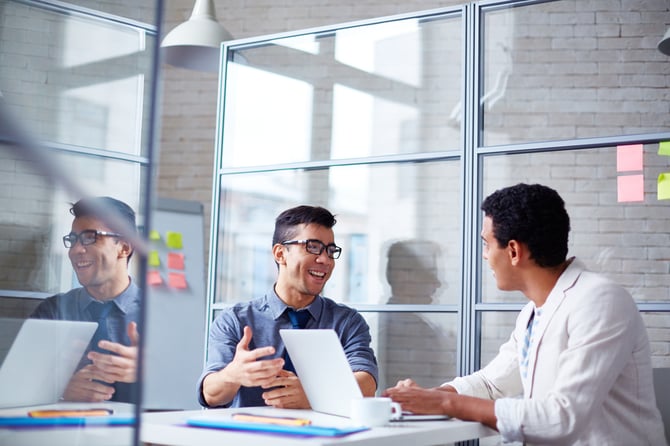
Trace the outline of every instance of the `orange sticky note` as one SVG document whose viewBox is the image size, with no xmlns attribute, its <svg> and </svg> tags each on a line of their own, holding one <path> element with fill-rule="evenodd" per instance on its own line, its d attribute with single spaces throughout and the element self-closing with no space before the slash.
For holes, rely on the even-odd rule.
<svg viewBox="0 0 670 446">
<path fill-rule="evenodd" d="M 170 287 L 178 289 L 186 289 L 187 285 L 185 275 L 182 273 L 174 273 L 170 272 L 172 273 L 168 273 L 168 282 Z"/>
<path fill-rule="evenodd" d="M 617 188 L 618 202 L 639 202 L 644 201 L 644 186 L 643 175 L 621 175 L 617 177 Z"/>
<path fill-rule="evenodd" d="M 169 270 L 170 269 L 180 270 L 184 270 L 184 255 L 181 253 L 176 253 L 170 252 L 172 253 L 168 253 L 168 257 L 167 262 Z"/>
<path fill-rule="evenodd" d="M 162 284 L 163 282 L 161 276 L 159 272 L 155 270 L 150 270 L 148 273 L 147 277 L 147 281 L 148 285 L 153 286 L 158 286 Z"/>
<path fill-rule="evenodd" d="M 633 145 L 623 145 L 617 146 L 617 172 L 636 171 L 643 171 L 643 144 L 635 144 Z"/>
</svg>

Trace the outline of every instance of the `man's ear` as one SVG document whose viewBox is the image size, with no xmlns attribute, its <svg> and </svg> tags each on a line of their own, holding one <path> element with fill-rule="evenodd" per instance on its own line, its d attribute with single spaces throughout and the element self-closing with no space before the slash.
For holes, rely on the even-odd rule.
<svg viewBox="0 0 670 446">
<path fill-rule="evenodd" d="M 521 259 L 523 252 L 523 247 L 520 243 L 515 240 L 510 240 L 507 247 L 508 256 L 512 265 L 517 265 Z"/>
<path fill-rule="evenodd" d="M 281 244 L 278 243 L 274 245 L 273 244 L 272 251 L 275 262 L 279 265 L 285 265 L 286 263 L 286 259 L 285 255 L 286 253 L 285 246 Z"/>
<path fill-rule="evenodd" d="M 131 255 L 133 251 L 133 247 L 132 246 L 129 242 L 124 240 L 120 240 L 119 244 L 120 246 L 119 253 L 119 257 L 123 258 L 127 258 Z"/>
</svg>

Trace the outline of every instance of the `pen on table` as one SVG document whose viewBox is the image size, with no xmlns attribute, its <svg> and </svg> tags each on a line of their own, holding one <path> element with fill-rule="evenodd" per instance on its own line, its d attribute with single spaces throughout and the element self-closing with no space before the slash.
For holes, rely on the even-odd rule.
<svg viewBox="0 0 670 446">
<path fill-rule="evenodd" d="M 283 417 L 279 417 L 241 413 L 236 413 L 231 416 L 233 420 L 240 421 L 283 425 L 296 426 L 302 426 L 311 424 L 311 420 L 302 418 Z"/>
</svg>

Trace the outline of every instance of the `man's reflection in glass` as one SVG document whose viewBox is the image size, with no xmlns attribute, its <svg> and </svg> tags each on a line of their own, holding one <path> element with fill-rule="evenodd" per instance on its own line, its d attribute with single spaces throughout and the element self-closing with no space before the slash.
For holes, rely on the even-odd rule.
<svg viewBox="0 0 670 446">
<path fill-rule="evenodd" d="M 129 274 L 129 262 L 134 250 L 130 241 L 136 234 L 135 212 L 127 204 L 110 197 L 94 197 L 83 199 L 74 204 L 70 211 L 74 216 L 71 232 L 62 238 L 81 287 L 48 298 L 37 307 L 31 317 L 45 319 L 56 319 L 99 322 L 99 326 L 79 367 L 70 381 L 62 399 L 69 401 L 81 401 L 96 402 L 107 401 L 134 402 L 134 387 L 136 382 L 138 333 L 137 324 L 140 306 L 140 290 Z"/>
<path fill-rule="evenodd" d="M 427 386 L 439 385 L 446 376 L 453 376 L 455 372 L 455 356 L 456 342 L 454 331 L 438 325 L 422 315 L 415 313 L 403 313 L 385 312 L 380 315 L 378 356 L 380 364 L 380 388 L 389 385 L 395 385 L 398 380 L 410 376 Z M 391 294 L 386 303 L 391 304 L 422 305 L 433 304 L 438 290 L 444 286 L 440 278 L 441 247 L 435 242 L 424 240 L 405 240 L 392 243 L 387 252 L 386 278 L 390 286 Z"/>
</svg>

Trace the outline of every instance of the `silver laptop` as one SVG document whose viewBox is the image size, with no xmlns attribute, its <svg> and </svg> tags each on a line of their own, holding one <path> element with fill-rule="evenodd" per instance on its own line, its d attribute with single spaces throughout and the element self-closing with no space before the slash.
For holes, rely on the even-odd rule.
<svg viewBox="0 0 670 446">
<path fill-rule="evenodd" d="M 334 330 L 328 329 L 281 329 L 280 333 L 313 411 L 348 417 L 350 417 L 350 408 L 352 399 L 361 398 L 362 393 L 348 362 L 342 346 Z M 404 412 L 399 418 L 391 421 L 416 421 L 445 420 L 450 417 L 443 415 L 423 415 Z"/>
<path fill-rule="evenodd" d="M 54 403 L 59 400 L 84 353 L 98 325 L 96 322 L 27 319 L 18 327 L 18 331 L 7 351 L 0 369 L 0 408 L 41 405 Z M 17 325 L 17 320 L 2 319 L 0 330 L 3 340 L 7 346 L 8 340 L 12 338 L 12 331 Z"/>
<path fill-rule="evenodd" d="M 362 397 L 362 393 L 348 362 L 342 346 L 334 330 L 326 329 L 281 329 L 280 333 L 313 411 L 346 417 L 350 416 L 351 399 Z"/>
</svg>

